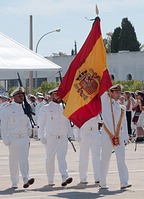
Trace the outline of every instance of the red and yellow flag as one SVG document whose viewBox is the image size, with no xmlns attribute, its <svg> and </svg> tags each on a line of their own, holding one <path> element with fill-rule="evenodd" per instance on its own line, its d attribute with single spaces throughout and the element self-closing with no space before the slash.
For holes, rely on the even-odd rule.
<svg viewBox="0 0 144 199">
<path fill-rule="evenodd" d="M 101 103 L 100 96 L 107 90 L 112 86 L 111 80 L 109 74 L 107 67 L 106 60 L 106 54 L 102 38 L 100 26 L 100 19 L 101 18 L 97 17 L 94 22 L 91 30 L 85 42 L 79 52 L 74 59 L 71 64 L 60 85 L 58 90 L 58 94 L 63 100 L 66 104 L 64 111 L 64 115 L 78 127 L 80 128 L 86 121 L 93 117 L 97 116 L 101 111 Z"/>
</svg>

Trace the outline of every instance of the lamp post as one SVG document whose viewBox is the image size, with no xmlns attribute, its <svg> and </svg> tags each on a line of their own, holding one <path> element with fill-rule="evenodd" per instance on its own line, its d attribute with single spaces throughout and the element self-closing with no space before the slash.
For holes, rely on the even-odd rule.
<svg viewBox="0 0 144 199">
<path fill-rule="evenodd" d="M 43 37 L 45 37 L 45 36 L 54 32 L 60 32 L 62 30 L 59 29 L 58 29 L 48 32 L 41 36 L 41 37 L 38 41 L 37 43 L 35 52 L 37 53 L 38 48 L 39 44 Z"/>
<path fill-rule="evenodd" d="M 39 44 L 43 37 L 44 37 L 49 34 L 56 32 L 60 32 L 61 31 L 58 27 L 58 29 L 48 32 L 41 36 L 36 45 L 35 53 L 36 52 L 37 54 Z M 35 88 L 37 88 L 37 70 L 35 73 Z"/>
</svg>

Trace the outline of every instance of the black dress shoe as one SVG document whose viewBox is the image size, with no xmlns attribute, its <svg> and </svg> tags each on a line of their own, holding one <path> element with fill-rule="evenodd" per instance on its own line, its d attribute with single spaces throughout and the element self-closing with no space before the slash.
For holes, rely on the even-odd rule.
<svg viewBox="0 0 144 199">
<path fill-rule="evenodd" d="M 121 190 L 123 190 L 131 187 L 133 185 L 129 185 L 121 187 Z"/>
<path fill-rule="evenodd" d="M 61 186 L 66 186 L 66 185 L 71 183 L 73 180 L 73 178 L 69 177 L 71 178 L 67 178 L 66 181 L 61 184 Z"/>
<path fill-rule="evenodd" d="M 81 181 L 80 184 L 88 185 L 87 184 L 89 183 L 86 181 Z"/>
<path fill-rule="evenodd" d="M 10 187 L 13 189 L 17 189 L 19 187 L 15 186 Z"/>
<path fill-rule="evenodd" d="M 23 185 L 23 188 L 27 188 L 34 183 L 35 179 L 34 178 L 30 178 L 32 179 L 29 179 L 27 183 Z"/>
<path fill-rule="evenodd" d="M 49 187 L 52 187 L 56 185 L 53 183 L 48 184 Z"/>
</svg>

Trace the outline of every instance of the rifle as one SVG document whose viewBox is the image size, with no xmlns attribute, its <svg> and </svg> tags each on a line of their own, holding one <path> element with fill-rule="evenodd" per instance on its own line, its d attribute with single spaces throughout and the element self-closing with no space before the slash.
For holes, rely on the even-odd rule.
<svg viewBox="0 0 144 199">
<path fill-rule="evenodd" d="M 38 127 L 35 122 L 32 116 L 33 115 L 35 115 L 35 113 L 33 112 L 31 107 L 27 100 L 24 92 L 23 91 L 24 99 L 24 103 L 22 103 L 22 107 L 24 111 L 24 112 L 28 117 L 30 121 L 32 127 L 33 129 L 36 125 Z M 17 73 L 18 77 L 18 81 L 21 87 L 23 86 L 22 83 L 22 81 L 21 81 L 19 73 Z"/>
</svg>

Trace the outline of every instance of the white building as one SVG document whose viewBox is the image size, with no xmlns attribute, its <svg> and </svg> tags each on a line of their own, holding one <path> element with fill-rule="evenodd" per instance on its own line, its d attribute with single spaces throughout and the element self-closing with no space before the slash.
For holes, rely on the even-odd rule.
<svg viewBox="0 0 144 199">
<path fill-rule="evenodd" d="M 136 80 L 140 80 L 144 81 L 144 51 L 133 52 L 121 51 L 123 52 L 115 53 L 111 53 L 107 54 L 107 65 L 112 79 L 117 80 L 132 80 L 130 79 Z M 65 56 L 61 57 L 57 56 L 55 57 L 45 57 L 47 58 L 53 62 L 61 66 L 62 68 L 62 77 L 65 74 L 71 62 L 74 58 L 74 56 Z"/>
<path fill-rule="evenodd" d="M 107 54 L 107 65 L 112 79 L 117 80 L 131 80 L 131 79 L 144 81 L 144 51 L 134 52 L 129 52 L 123 51 L 123 52 Z M 62 67 L 62 76 L 64 76 L 70 64 L 74 58 L 76 56 L 67 55 L 69 56 L 56 56 L 46 57 L 46 58 Z M 46 81 L 50 82 L 55 81 L 59 81 L 59 74 L 57 71 L 54 75 L 47 71 L 37 71 L 37 85 L 40 86 L 42 81 Z M 14 85 L 18 85 L 17 80 L 12 77 L 12 72 L 9 72 L 7 80 L 8 79 L 9 79 L 8 84 L 8 89 Z M 24 82 L 25 81 L 24 85 L 28 85 L 25 83 L 28 81 L 29 75 L 28 77 L 28 72 L 20 72 L 21 78 Z M 35 81 L 35 72 L 33 72 L 34 83 Z"/>
</svg>

